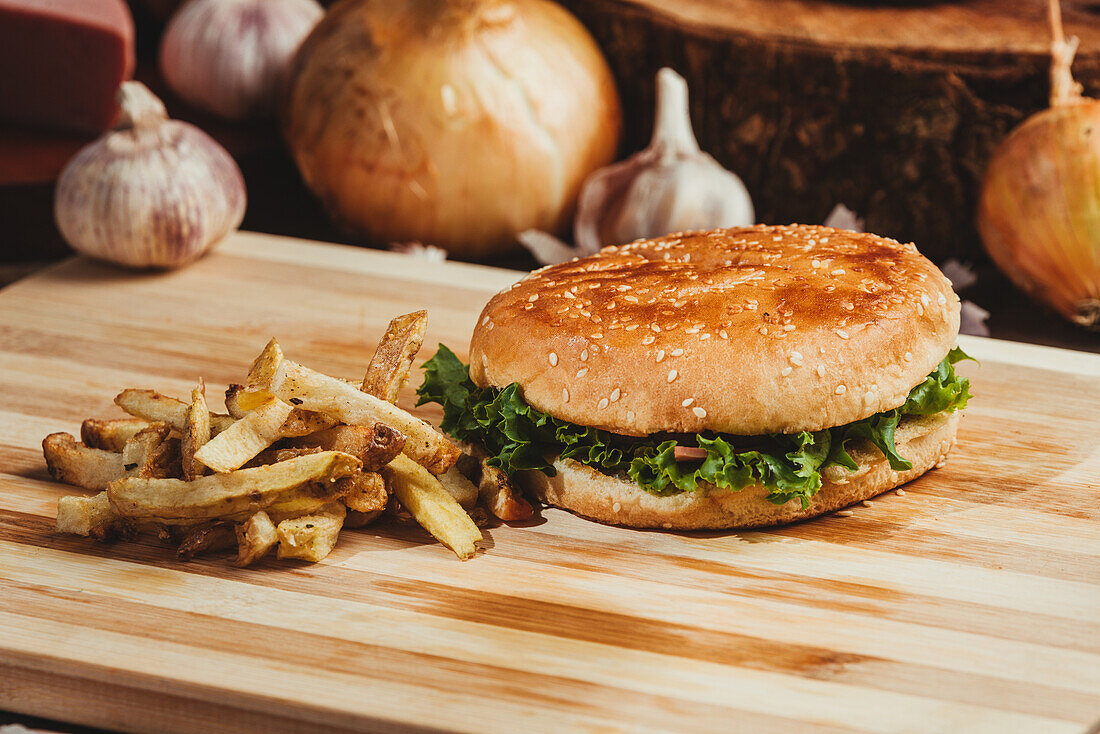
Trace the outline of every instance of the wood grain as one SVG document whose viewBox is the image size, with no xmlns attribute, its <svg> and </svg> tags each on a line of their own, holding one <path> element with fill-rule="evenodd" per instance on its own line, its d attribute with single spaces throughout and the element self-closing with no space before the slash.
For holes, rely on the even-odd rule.
<svg viewBox="0 0 1100 734">
<path fill-rule="evenodd" d="M 667 533 L 608 528 L 550 509 L 526 526 L 491 528 L 485 550 L 465 564 L 415 526 L 393 523 L 345 532 L 332 556 L 317 565 L 269 561 L 240 570 L 218 557 L 182 562 L 151 538 L 108 546 L 52 532 L 57 497 L 73 491 L 48 479 L 38 445 L 47 432 L 77 429 L 82 417 L 116 415 L 111 399 L 121 387 L 152 387 L 183 395 L 201 374 L 212 388 L 239 379 L 269 336 L 276 335 L 292 358 L 335 375 L 358 376 L 391 316 L 427 306 L 430 346 L 441 340 L 463 353 L 481 304 L 519 274 L 469 265 L 434 265 L 395 255 L 241 233 L 191 268 L 171 274 L 138 275 L 73 260 L 0 291 L 0 675 L 0 708 L 126 731 L 452 731 L 1078 732 L 1100 713 L 1100 486 L 1100 357 L 973 338 L 963 344 L 983 361 L 966 367 L 977 395 L 948 465 L 844 518 L 831 516 L 781 529 L 746 533 Z"/>
</svg>

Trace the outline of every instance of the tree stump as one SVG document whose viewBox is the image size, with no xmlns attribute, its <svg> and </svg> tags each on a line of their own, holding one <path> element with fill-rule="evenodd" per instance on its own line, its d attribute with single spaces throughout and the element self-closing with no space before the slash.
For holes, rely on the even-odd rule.
<svg viewBox="0 0 1100 734">
<path fill-rule="evenodd" d="M 661 66 L 671 66 L 688 79 L 696 134 L 702 147 L 743 178 L 753 197 L 760 221 L 819 223 L 840 202 L 864 217 L 869 231 L 914 242 L 936 262 L 948 257 L 984 258 L 974 224 L 977 195 L 984 167 L 999 140 L 1025 117 L 1047 106 L 1050 38 L 1045 0 L 962 0 L 938 3 L 850 3 L 798 0 L 562 0 L 594 33 L 611 63 L 623 98 L 626 124 L 624 144 L 628 152 L 645 147 L 652 122 L 654 75 Z M 1100 95 L 1100 2 L 1062 1 L 1067 34 L 1082 39 L 1073 72 L 1089 94 Z"/>
</svg>

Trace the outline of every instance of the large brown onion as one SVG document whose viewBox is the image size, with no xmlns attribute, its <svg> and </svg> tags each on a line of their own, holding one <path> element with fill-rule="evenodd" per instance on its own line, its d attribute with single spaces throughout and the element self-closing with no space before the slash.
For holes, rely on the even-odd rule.
<svg viewBox="0 0 1100 734">
<path fill-rule="evenodd" d="M 1064 40 L 1057 1 L 1051 0 L 1051 19 L 1054 32 L 1051 107 L 1030 117 L 1001 142 L 985 173 L 979 204 L 978 225 L 984 245 L 995 263 L 1023 290 L 1077 324 L 1092 328 L 1100 327 L 1100 101 L 1081 96 L 1081 87 L 1074 82 L 1069 70 L 1078 39 Z"/>
<path fill-rule="evenodd" d="M 560 232 L 570 220 L 581 183 L 588 174 L 614 158 L 621 124 L 620 105 L 608 66 L 588 32 L 567 12 L 549 0 L 347 0 L 334 6 L 304 42 L 291 67 L 283 119 L 285 136 L 305 180 L 339 222 L 376 242 L 419 241 L 440 246 L 458 256 L 477 257 L 512 248 L 517 232 L 529 228 Z"/>
</svg>

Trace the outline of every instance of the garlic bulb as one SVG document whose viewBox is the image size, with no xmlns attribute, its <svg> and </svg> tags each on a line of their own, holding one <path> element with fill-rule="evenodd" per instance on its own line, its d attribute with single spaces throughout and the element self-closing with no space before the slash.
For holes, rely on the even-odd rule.
<svg viewBox="0 0 1100 734">
<path fill-rule="evenodd" d="M 1065 40 L 1057 0 L 1052 0 L 1050 7 L 1053 34 L 1051 107 L 1030 117 L 1010 133 L 995 152 L 984 175 L 978 210 L 978 226 L 985 248 L 998 267 L 1024 291 L 1077 324 L 1093 328 L 1100 327 L 1100 134 L 1100 101 L 1084 97 L 1069 71 L 1078 39 Z"/>
<path fill-rule="evenodd" d="M 193 106 L 232 121 L 270 116 L 275 112 L 276 99 L 290 60 L 300 44 L 325 12 L 316 0 L 189 0 L 173 17 L 160 42 L 160 72 L 171 90 Z"/>
<path fill-rule="evenodd" d="M 619 244 L 639 238 L 659 236 L 678 231 L 752 225 L 754 212 L 750 196 L 740 179 L 699 148 L 691 127 L 688 104 L 688 92 L 685 80 L 672 69 L 662 68 L 657 75 L 657 111 L 651 142 L 647 148 L 626 160 L 596 171 L 587 179 L 580 195 L 575 223 L 575 242 L 581 255 L 594 252 L 602 246 Z"/>
<path fill-rule="evenodd" d="M 205 133 L 189 123 L 169 119 L 161 101 L 139 82 L 125 82 L 120 89 L 121 120 L 117 127 L 79 151 L 63 170 L 55 190 L 55 220 L 64 238 L 77 251 L 90 256 L 133 267 L 174 267 L 195 259 L 241 223 L 247 203 L 242 173 L 228 153 Z"/>
</svg>

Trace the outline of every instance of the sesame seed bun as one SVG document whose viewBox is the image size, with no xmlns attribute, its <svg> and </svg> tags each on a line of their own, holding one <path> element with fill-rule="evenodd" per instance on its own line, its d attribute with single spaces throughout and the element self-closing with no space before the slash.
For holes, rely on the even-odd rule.
<svg viewBox="0 0 1100 734">
<path fill-rule="evenodd" d="M 608 524 L 647 528 L 685 529 L 742 529 L 777 525 L 810 518 L 866 500 L 914 479 L 944 461 L 954 442 L 960 413 L 903 419 L 896 433 L 897 447 L 913 464 L 913 468 L 903 472 L 894 472 L 881 453 L 868 443 L 862 441 L 849 452 L 861 467 L 854 473 L 836 465 L 823 470 L 823 487 L 813 496 L 805 510 L 796 499 L 779 506 L 767 501 L 768 489 L 750 486 L 736 493 L 705 484 L 693 491 L 669 496 L 650 495 L 628 479 L 608 476 L 570 459 L 555 461 L 556 477 L 549 477 L 535 470 L 522 473 L 521 482 L 543 501 L 591 519 Z"/>
<path fill-rule="evenodd" d="M 960 306 L 948 280 L 914 246 L 872 235 L 796 224 L 682 233 L 605 249 L 595 255 L 537 270 L 488 302 L 475 329 L 470 350 L 470 375 L 477 385 L 503 387 L 517 381 L 528 404 L 564 420 L 630 435 L 711 431 L 744 435 L 818 430 L 851 422 L 902 405 L 911 389 L 937 366 L 957 339 Z"/>
</svg>

